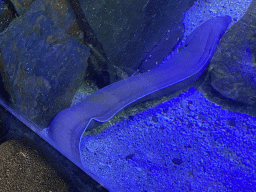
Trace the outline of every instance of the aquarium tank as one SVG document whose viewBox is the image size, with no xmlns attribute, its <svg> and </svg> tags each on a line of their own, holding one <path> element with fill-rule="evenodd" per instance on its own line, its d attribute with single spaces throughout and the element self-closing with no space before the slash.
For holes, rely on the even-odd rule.
<svg viewBox="0 0 256 192">
<path fill-rule="evenodd" d="M 95 0 L 0 0 L 0 104 L 15 117 L 77 166 L 101 185 L 105 191 L 122 192 L 211 191 L 256 191 L 256 47 L 256 0 Z M 4 138 L 7 130 L 0 132 Z"/>
</svg>

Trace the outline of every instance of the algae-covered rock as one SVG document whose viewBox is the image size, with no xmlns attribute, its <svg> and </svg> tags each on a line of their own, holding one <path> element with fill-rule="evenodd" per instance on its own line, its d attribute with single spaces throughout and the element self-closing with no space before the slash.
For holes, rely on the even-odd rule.
<svg viewBox="0 0 256 192">
<path fill-rule="evenodd" d="M 256 51 L 256 30 L 255 32 L 256 24 L 256 1 L 254 0 L 250 5 L 247 11 L 243 17 L 235 24 L 230 28 L 228 32 L 224 35 L 214 56 L 211 61 L 211 65 L 213 69 L 211 73 L 211 84 L 213 88 L 225 97 L 244 104 L 249 105 L 256 105 L 256 65 L 255 61 Z"/>
<path fill-rule="evenodd" d="M 89 49 L 77 40 L 72 35 L 65 33 L 74 22 L 76 18 L 72 10 L 67 3 L 57 4 L 50 0 L 38 0 L 33 3 L 30 8 L 21 16 L 12 21 L 6 30 L 0 34 L 0 50 L 1 48 L 0 61 L 1 77 L 7 91 L 11 98 L 11 104 L 16 112 L 25 116 L 36 124 L 42 127 L 47 127 L 52 118 L 60 111 L 70 106 L 73 97 L 75 92 L 80 85 L 84 78 L 87 65 L 87 59 L 89 55 Z"/>
</svg>

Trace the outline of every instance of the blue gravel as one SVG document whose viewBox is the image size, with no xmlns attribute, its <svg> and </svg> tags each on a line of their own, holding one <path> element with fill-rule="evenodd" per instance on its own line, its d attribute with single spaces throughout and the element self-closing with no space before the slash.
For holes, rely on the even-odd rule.
<svg viewBox="0 0 256 192">
<path fill-rule="evenodd" d="M 245 13 L 248 7 L 253 0 L 197 0 L 199 1 L 195 2 L 193 6 L 185 13 L 183 22 L 185 27 L 185 31 L 184 38 L 188 35 L 196 28 L 204 22 L 214 17 L 219 16 L 223 16 L 227 15 L 231 16 L 233 20 L 230 26 L 234 24 L 239 20 L 240 20 Z"/>
<path fill-rule="evenodd" d="M 192 87 L 191 89 L 168 101 L 146 111 L 135 115 L 132 120 L 126 119 L 107 129 L 100 134 L 93 136 L 85 136 L 82 141 L 81 148 L 81 157 L 84 165 L 88 168 L 103 181 L 105 186 L 112 191 L 117 191 L 121 192 L 126 191 L 252 191 L 256 190 L 256 165 L 255 161 L 256 155 L 256 117 L 252 117 L 244 114 L 231 112 L 223 109 L 219 106 L 206 99 L 201 92 Z"/>
</svg>

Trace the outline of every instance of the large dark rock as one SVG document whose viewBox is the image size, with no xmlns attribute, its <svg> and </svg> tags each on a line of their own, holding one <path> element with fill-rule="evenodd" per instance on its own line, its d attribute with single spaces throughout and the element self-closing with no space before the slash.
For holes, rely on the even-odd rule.
<svg viewBox="0 0 256 192">
<path fill-rule="evenodd" d="M 0 68 L 2 80 L 8 93 L 10 94 L 13 107 L 16 112 L 24 115 L 38 125 L 42 127 L 47 127 L 53 117 L 60 111 L 70 106 L 73 97 L 75 92 L 80 85 L 84 78 L 87 65 L 87 59 L 89 55 L 89 50 L 85 45 L 81 43 L 74 37 L 66 32 L 75 21 L 75 16 L 68 3 L 64 1 L 60 4 L 51 0 L 38 0 L 33 3 L 28 11 L 22 16 L 14 20 L 10 24 L 7 29 L 0 34 L 0 47 L 1 51 L 0 58 Z"/>
<path fill-rule="evenodd" d="M 165 48 L 166 52 L 159 52 L 158 59 L 146 63 L 142 70 L 145 71 L 152 68 L 156 61 L 161 62 L 164 57 L 170 52 L 176 44 L 178 39 L 182 37 L 183 33 L 183 25 L 182 27 L 183 14 L 188 10 L 195 0 L 188 0 L 184 1 L 176 0 L 149 0 L 151 1 L 145 0 L 140 1 L 136 0 L 108 1 L 92 0 L 79 0 L 79 2 L 88 22 L 92 28 L 106 53 L 108 60 L 108 66 L 111 76 L 112 83 L 124 77 L 130 76 L 138 67 L 143 60 L 148 54 L 158 43 L 169 29 L 172 34 L 167 46 Z M 147 69 L 146 64 L 150 66 Z"/>
<path fill-rule="evenodd" d="M 249 105 L 256 105 L 256 66 L 255 62 L 256 52 L 256 30 L 255 32 L 256 24 L 256 0 L 254 0 L 250 5 L 247 11 L 240 21 L 233 25 L 228 32 L 224 35 L 214 56 L 211 61 L 211 67 L 213 68 L 211 74 L 211 84 L 213 88 L 225 97 L 244 104 Z"/>
</svg>

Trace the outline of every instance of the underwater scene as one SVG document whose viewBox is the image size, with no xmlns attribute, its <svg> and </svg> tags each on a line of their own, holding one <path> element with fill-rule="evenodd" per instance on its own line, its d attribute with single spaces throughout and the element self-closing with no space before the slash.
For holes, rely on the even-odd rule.
<svg viewBox="0 0 256 192">
<path fill-rule="evenodd" d="M 0 0 L 0 169 L 0 191 L 62 191 L 129 192 L 224 191 L 247 192 L 256 191 L 256 16 L 256 0 L 122 0 Z"/>
</svg>

